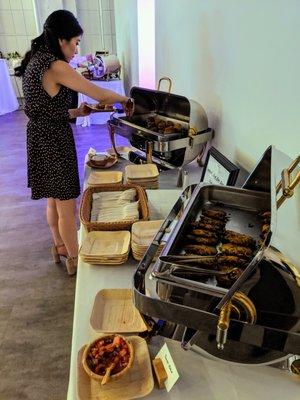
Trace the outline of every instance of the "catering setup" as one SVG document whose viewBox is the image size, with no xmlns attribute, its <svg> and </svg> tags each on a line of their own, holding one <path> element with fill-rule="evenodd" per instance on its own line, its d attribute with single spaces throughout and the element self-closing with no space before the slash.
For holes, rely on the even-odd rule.
<svg viewBox="0 0 300 400">
<path fill-rule="evenodd" d="M 241 187 L 207 184 L 199 181 L 199 168 L 193 170 L 194 184 L 181 189 L 176 188 L 176 175 L 168 175 L 172 170 L 161 171 L 156 166 L 170 156 L 174 166 L 184 164 L 197 156 L 182 142 L 203 135 L 212 134 L 201 110 L 198 119 L 191 119 L 191 102 L 185 99 L 184 113 L 174 109 L 176 101 L 172 106 L 156 92 L 151 92 L 143 105 L 139 89 L 133 89 L 135 109 L 132 117 L 111 116 L 109 129 L 121 130 L 135 147 L 114 145 L 103 154 L 91 149 L 85 160 L 85 187 L 80 206 L 80 246 L 75 303 L 70 376 L 68 399 L 130 399 L 144 397 L 151 399 L 213 398 L 232 399 L 251 399 L 251 387 L 259 381 L 256 398 L 262 399 L 268 396 L 277 399 L 284 391 L 286 399 L 294 399 L 299 390 L 300 354 L 299 287 L 300 283 L 299 244 L 300 227 L 298 219 L 300 189 L 299 157 L 293 161 L 271 145 Z M 182 137 L 174 136 L 174 141 L 182 140 L 179 157 L 173 155 L 172 143 L 163 141 L 163 133 L 141 126 L 154 111 L 150 103 L 155 104 L 159 97 L 164 111 L 155 111 L 157 115 L 182 121 Z M 139 150 L 145 154 L 145 163 L 134 164 L 129 161 L 130 152 Z M 192 127 L 197 131 L 191 138 L 187 134 Z M 152 153 L 150 158 L 147 141 L 151 141 Z M 169 176 L 168 185 L 162 184 L 164 176 Z M 198 149 L 206 142 L 201 139 L 196 145 Z"/>
</svg>

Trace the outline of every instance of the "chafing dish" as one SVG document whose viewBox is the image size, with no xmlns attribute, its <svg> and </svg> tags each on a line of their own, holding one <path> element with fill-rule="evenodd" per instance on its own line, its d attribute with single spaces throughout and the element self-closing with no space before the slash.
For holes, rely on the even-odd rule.
<svg viewBox="0 0 300 400">
<path fill-rule="evenodd" d="M 200 184 L 193 188 L 193 194 L 183 211 L 183 194 L 177 201 L 140 263 L 134 277 L 134 293 L 135 305 L 143 314 L 166 321 L 179 329 L 183 347 L 194 349 L 208 356 L 244 364 L 264 364 L 275 363 L 291 354 L 300 354 L 300 248 L 299 244 L 300 230 L 300 187 L 296 186 L 300 179 L 299 165 L 300 156 L 291 165 L 289 157 L 270 146 L 244 184 L 242 188 L 229 187 Z M 218 284 L 216 278 L 217 272 L 209 267 L 198 267 L 200 256 L 188 256 L 182 253 L 182 245 L 192 220 L 197 220 L 203 211 L 212 207 L 225 210 L 229 218 L 227 228 L 252 236 L 258 244 L 256 251 L 246 264 L 241 274 L 237 275 L 229 287 Z M 261 229 L 260 213 L 267 210 L 270 214 L 270 226 L 264 240 L 260 241 Z M 158 260 L 153 261 L 158 246 L 165 240 L 166 244 Z M 155 288 L 151 287 L 155 281 Z"/>
<path fill-rule="evenodd" d="M 115 134 L 125 137 L 130 141 L 131 145 L 140 150 L 142 154 L 145 154 L 148 162 L 153 161 L 168 168 L 172 168 L 179 167 L 190 162 L 203 151 L 207 142 L 212 138 L 213 130 L 208 127 L 208 123 L 207 116 L 202 106 L 196 102 L 183 96 L 170 94 L 171 84 L 170 78 L 163 78 L 159 81 L 166 79 L 170 82 L 169 92 L 159 91 L 160 83 L 157 90 L 153 90 L 137 87 L 133 87 L 130 92 L 130 97 L 134 100 L 135 108 L 132 117 L 122 116 L 116 113 L 112 114 L 108 125 L 113 146 L 115 149 Z M 172 133 L 165 133 L 157 131 L 150 127 L 148 123 L 152 118 L 152 121 L 159 120 L 163 125 L 180 126 Z"/>
</svg>

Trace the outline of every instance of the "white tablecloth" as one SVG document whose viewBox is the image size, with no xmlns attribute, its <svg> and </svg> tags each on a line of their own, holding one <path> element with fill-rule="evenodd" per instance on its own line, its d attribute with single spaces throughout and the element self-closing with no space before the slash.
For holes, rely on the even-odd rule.
<svg viewBox="0 0 300 400">
<path fill-rule="evenodd" d="M 251 400 L 264 400 L 268 399 L 277 400 L 299 400 L 299 378 L 285 371 L 266 366 L 245 366 L 212 360 L 201 356 L 191 351 L 185 351 L 180 347 L 180 343 L 160 337 L 154 337 L 151 341 L 150 349 L 153 355 L 166 341 L 181 377 L 172 390 L 168 393 L 164 390 L 154 389 L 151 394 L 145 397 L 145 400 Z M 82 346 L 96 337 L 90 326 L 90 318 L 95 296 L 100 289 L 117 288 L 132 288 L 132 277 L 136 268 L 136 262 L 131 259 L 124 264 L 116 267 L 92 266 L 79 261 L 77 275 L 74 313 L 70 376 L 67 400 L 76 400 L 76 375 L 77 355 Z M 151 219 L 163 219 L 167 214 L 179 196 L 180 190 L 147 190 Z M 86 235 L 81 227 L 80 234 L 80 242 Z M 88 167 L 85 172 L 85 182 L 90 170 Z"/>
<path fill-rule="evenodd" d="M 15 93 L 12 85 L 6 60 L 0 58 L 0 115 L 3 115 L 7 113 L 13 112 L 19 108 L 19 104 Z"/>
<path fill-rule="evenodd" d="M 92 124 L 105 124 L 109 118 L 109 113 L 93 113 L 89 116 L 85 117 L 78 117 L 76 121 L 76 125 L 89 126 Z M 115 80 L 113 81 L 92 81 L 92 83 L 100 87 L 114 91 L 121 95 L 125 95 L 123 81 L 121 80 Z M 83 102 L 93 103 L 97 103 L 97 101 L 83 94 L 79 93 L 78 96 L 78 106 Z"/>
</svg>

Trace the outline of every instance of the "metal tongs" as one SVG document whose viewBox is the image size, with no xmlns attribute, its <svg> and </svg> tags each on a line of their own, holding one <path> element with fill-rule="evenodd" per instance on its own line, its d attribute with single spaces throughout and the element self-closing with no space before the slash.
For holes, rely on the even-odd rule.
<svg viewBox="0 0 300 400">
<path fill-rule="evenodd" d="M 220 275 L 228 275 L 232 278 L 235 278 L 237 273 L 239 272 L 239 268 L 233 267 L 227 271 L 222 271 L 192 266 L 184 263 L 187 261 L 194 263 L 199 263 L 204 260 L 208 261 L 210 260 L 214 262 L 217 260 L 217 256 L 195 256 L 177 255 L 172 256 L 163 256 L 159 257 L 160 260 L 167 269 L 166 269 L 158 274 L 162 277 L 165 276 L 181 274 L 186 273 L 198 275 L 211 275 L 215 276 Z"/>
</svg>

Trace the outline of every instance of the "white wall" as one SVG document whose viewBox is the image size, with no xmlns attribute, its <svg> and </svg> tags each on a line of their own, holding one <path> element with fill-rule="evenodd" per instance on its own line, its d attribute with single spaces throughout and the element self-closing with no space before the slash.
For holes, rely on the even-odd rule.
<svg viewBox="0 0 300 400">
<path fill-rule="evenodd" d="M 125 93 L 129 95 L 129 91 L 132 86 L 138 85 L 139 80 L 138 65 L 138 46 L 137 23 L 137 0 L 115 0 L 115 9 L 116 31 L 117 52 L 122 68 L 123 77 L 125 85 Z"/>
<path fill-rule="evenodd" d="M 0 0 L 0 49 L 5 55 L 9 52 L 18 51 L 22 56 L 30 47 L 30 43 L 33 38 L 37 36 L 37 29 L 34 14 L 33 0 Z"/>
<path fill-rule="evenodd" d="M 210 124 L 216 131 L 215 145 L 232 160 L 250 170 L 269 144 L 273 144 L 294 158 L 300 152 L 300 119 L 299 115 L 300 97 L 300 53 L 299 49 L 300 27 L 300 0 L 294 0 L 164 0 L 156 0 L 156 78 L 166 75 L 173 79 L 173 92 L 187 96 L 201 103 L 207 111 Z"/>
</svg>

